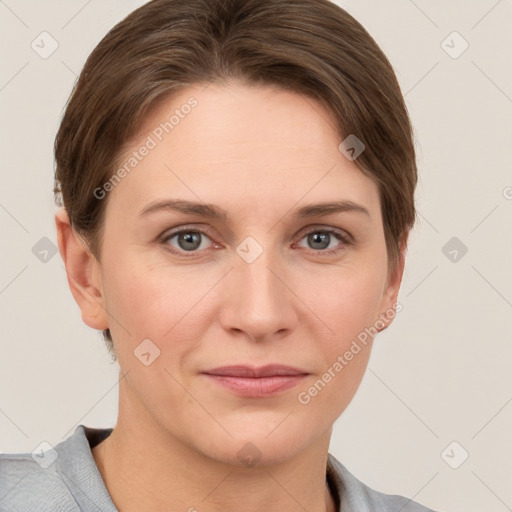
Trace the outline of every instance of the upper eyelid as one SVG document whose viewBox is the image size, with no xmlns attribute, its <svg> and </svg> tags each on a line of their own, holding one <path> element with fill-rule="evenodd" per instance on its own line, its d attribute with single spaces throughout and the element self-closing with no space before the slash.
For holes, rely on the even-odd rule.
<svg viewBox="0 0 512 512">
<path fill-rule="evenodd" d="M 209 229 L 208 227 L 198 226 L 193 224 L 189 225 L 185 224 L 184 225 L 180 225 L 173 228 L 166 229 L 160 236 L 166 236 L 166 234 L 174 234 L 178 233 L 182 231 L 195 231 L 203 233 L 208 235 Z M 320 231 L 323 230 L 329 230 L 338 231 L 346 234 L 351 236 L 349 232 L 345 229 L 338 227 L 330 225 L 324 224 L 313 224 L 311 225 L 305 226 L 298 231 L 298 233 L 302 233 L 303 231 L 307 231 L 317 229 Z"/>
</svg>

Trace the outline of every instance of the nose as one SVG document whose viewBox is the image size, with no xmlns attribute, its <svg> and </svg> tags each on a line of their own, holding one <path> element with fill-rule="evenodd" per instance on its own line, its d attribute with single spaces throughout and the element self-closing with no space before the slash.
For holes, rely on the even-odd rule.
<svg viewBox="0 0 512 512">
<path fill-rule="evenodd" d="M 240 337 L 244 336 L 251 341 L 264 341 L 283 336 L 293 331 L 297 322 L 297 318 L 294 306 L 294 297 L 289 275 L 283 264 L 277 264 L 277 257 L 272 256 L 270 250 L 264 250 L 256 260 L 252 262 L 247 261 L 237 255 L 232 269 L 226 277 L 220 320 L 224 329 Z"/>
</svg>

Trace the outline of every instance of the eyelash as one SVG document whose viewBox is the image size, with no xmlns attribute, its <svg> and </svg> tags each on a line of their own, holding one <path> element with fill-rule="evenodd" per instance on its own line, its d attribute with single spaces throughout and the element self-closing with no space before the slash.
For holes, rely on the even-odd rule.
<svg viewBox="0 0 512 512">
<path fill-rule="evenodd" d="M 316 233 L 329 234 L 334 236 L 342 243 L 341 246 L 333 249 L 317 250 L 312 249 L 310 250 L 322 256 L 327 256 L 335 254 L 343 250 L 343 246 L 351 246 L 353 243 L 349 236 L 345 236 L 341 232 L 328 228 L 317 228 L 306 232 L 301 236 L 300 240 L 311 234 Z M 198 250 L 186 252 L 187 251 L 180 251 L 173 249 L 171 249 L 168 243 L 174 237 L 183 233 L 195 233 L 203 235 L 211 239 L 211 238 L 207 233 L 201 230 L 185 227 L 167 234 L 160 238 L 160 242 L 165 246 L 165 249 L 175 255 L 186 257 L 192 257 L 198 254 Z"/>
</svg>

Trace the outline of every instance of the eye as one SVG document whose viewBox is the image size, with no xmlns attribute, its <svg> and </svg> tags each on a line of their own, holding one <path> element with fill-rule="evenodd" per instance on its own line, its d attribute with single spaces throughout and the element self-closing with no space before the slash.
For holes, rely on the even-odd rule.
<svg viewBox="0 0 512 512">
<path fill-rule="evenodd" d="M 308 231 L 300 240 L 307 239 L 307 243 L 311 245 L 314 251 L 322 255 L 328 255 L 337 253 L 343 250 L 346 246 L 351 245 L 352 241 L 348 235 L 333 229 L 316 229 Z M 332 241 L 336 242 L 336 238 L 340 243 L 330 247 Z"/>
<path fill-rule="evenodd" d="M 196 251 L 205 249 L 202 243 L 202 238 L 209 238 L 207 234 L 200 230 L 196 230 L 189 228 L 182 228 L 181 230 L 175 231 L 164 236 L 161 241 L 172 254 L 188 256 L 185 253 L 189 252 L 192 257 Z M 177 250 L 173 249 L 169 242 L 176 237 Z"/>
<path fill-rule="evenodd" d="M 160 241 L 168 251 L 178 256 L 189 257 L 195 256 L 199 252 L 207 249 L 208 244 L 203 243 L 205 239 L 212 240 L 204 231 L 185 227 L 183 227 L 178 230 L 174 231 L 163 236 Z M 351 237 L 346 233 L 329 228 L 319 229 L 312 229 L 304 234 L 300 240 L 307 239 L 307 243 L 311 245 L 314 252 L 321 255 L 330 255 L 340 252 L 353 243 Z M 171 241 L 175 238 L 175 246 Z M 335 243 L 333 247 L 332 242 Z M 214 244 L 218 247 L 220 245 Z"/>
</svg>

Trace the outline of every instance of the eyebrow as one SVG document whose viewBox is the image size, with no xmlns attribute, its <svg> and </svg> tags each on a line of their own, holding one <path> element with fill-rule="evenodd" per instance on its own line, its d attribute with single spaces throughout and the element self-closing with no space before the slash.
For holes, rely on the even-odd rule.
<svg viewBox="0 0 512 512">
<path fill-rule="evenodd" d="M 182 200 L 166 199 L 152 202 L 145 207 L 139 212 L 139 216 L 143 216 L 159 211 L 173 211 L 188 214 L 193 214 L 208 218 L 220 220 L 225 223 L 229 222 L 229 215 L 226 210 L 214 205 L 209 204 Z M 295 210 L 294 215 L 298 218 L 302 219 L 343 212 L 353 212 L 362 213 L 371 218 L 369 211 L 363 206 L 347 200 L 338 201 L 309 204 Z"/>
</svg>

